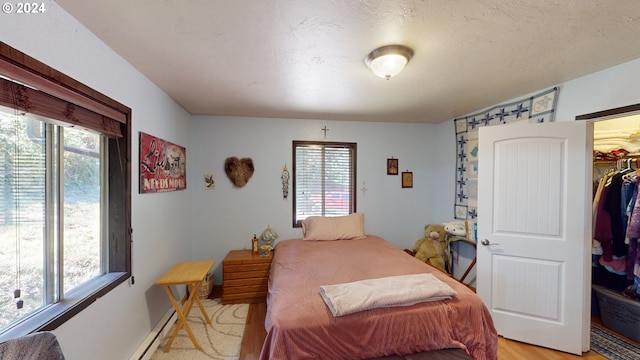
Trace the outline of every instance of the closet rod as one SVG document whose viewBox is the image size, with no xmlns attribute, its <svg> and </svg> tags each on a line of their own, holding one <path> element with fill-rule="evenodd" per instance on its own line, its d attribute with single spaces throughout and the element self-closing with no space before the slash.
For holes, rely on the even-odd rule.
<svg viewBox="0 0 640 360">
<path fill-rule="evenodd" d="M 640 168 L 640 153 L 630 153 L 625 156 L 615 160 L 595 160 L 593 161 L 594 165 L 607 165 L 615 163 L 616 167 L 621 168 L 621 161 L 623 161 L 630 165 L 630 160 L 631 162 L 634 158 L 636 160 L 635 162 L 636 168 Z"/>
</svg>

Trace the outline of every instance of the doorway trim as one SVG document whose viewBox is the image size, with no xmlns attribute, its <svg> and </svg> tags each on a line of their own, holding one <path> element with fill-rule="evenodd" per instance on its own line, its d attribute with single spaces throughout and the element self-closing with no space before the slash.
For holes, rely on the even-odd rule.
<svg viewBox="0 0 640 360">
<path fill-rule="evenodd" d="M 585 114 L 576 116 L 574 120 L 603 120 L 622 117 L 625 116 L 637 114 L 640 114 L 640 104 L 634 104 L 630 105 L 606 110 Z"/>
</svg>

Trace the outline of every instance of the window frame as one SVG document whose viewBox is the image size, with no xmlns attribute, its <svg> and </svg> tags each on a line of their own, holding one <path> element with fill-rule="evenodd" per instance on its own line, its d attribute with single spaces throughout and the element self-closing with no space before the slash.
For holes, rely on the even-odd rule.
<svg viewBox="0 0 640 360">
<path fill-rule="evenodd" d="M 315 146 L 323 148 L 345 148 L 349 149 L 351 153 L 350 164 L 350 168 L 352 180 L 349 189 L 351 199 L 349 213 L 355 213 L 357 210 L 357 192 L 356 188 L 357 180 L 357 143 L 353 142 L 336 142 L 314 141 L 308 141 L 294 140 L 292 143 L 292 179 L 293 192 L 292 213 L 292 223 L 294 228 L 302 227 L 302 220 L 298 220 L 297 215 L 297 172 L 296 151 L 298 147 L 311 147 Z M 323 174 L 326 169 L 322 169 Z M 323 203 L 325 200 L 323 197 Z"/>
<path fill-rule="evenodd" d="M 122 137 L 106 137 L 108 152 L 107 164 L 108 178 L 107 218 L 106 225 L 108 229 L 107 240 L 108 254 L 107 273 L 88 281 L 65 294 L 65 298 L 47 306 L 29 318 L 0 333 L 0 341 L 13 337 L 39 331 L 49 331 L 57 328 L 122 283 L 130 279 L 133 285 L 131 250 L 131 148 L 131 109 L 124 105 L 0 41 L 0 75 L 5 74 L 11 79 L 13 73 L 21 77 L 22 84 L 31 86 L 58 98 L 97 112 L 106 118 L 117 119 L 110 124 L 118 127 Z"/>
</svg>

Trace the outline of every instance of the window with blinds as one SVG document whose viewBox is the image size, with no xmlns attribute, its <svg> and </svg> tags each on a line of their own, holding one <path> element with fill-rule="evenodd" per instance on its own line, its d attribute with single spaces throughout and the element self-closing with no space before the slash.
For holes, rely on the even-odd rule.
<svg viewBox="0 0 640 360">
<path fill-rule="evenodd" d="M 293 141 L 293 227 L 301 227 L 301 221 L 310 216 L 341 216 L 350 214 L 356 211 L 355 189 L 356 179 L 356 157 L 357 143 L 352 143 Z"/>
<path fill-rule="evenodd" d="M 0 341 L 36 331 L 55 329 L 126 280 L 131 278 L 131 115 L 131 109 L 34 59 L 0 42 L 0 180 L 0 269 L 0 285 L 12 295 L 0 297 Z"/>
</svg>

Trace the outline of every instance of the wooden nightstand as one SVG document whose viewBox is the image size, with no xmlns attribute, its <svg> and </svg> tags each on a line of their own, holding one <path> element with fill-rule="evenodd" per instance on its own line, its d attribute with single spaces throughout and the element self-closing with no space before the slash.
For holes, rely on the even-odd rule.
<svg viewBox="0 0 640 360">
<path fill-rule="evenodd" d="M 231 250 L 223 261 L 223 277 L 222 304 L 245 303 L 262 303 L 266 302 L 269 275 L 272 257 L 271 251 L 268 256 L 261 256 L 257 254 L 252 254 L 251 250 Z"/>
</svg>

